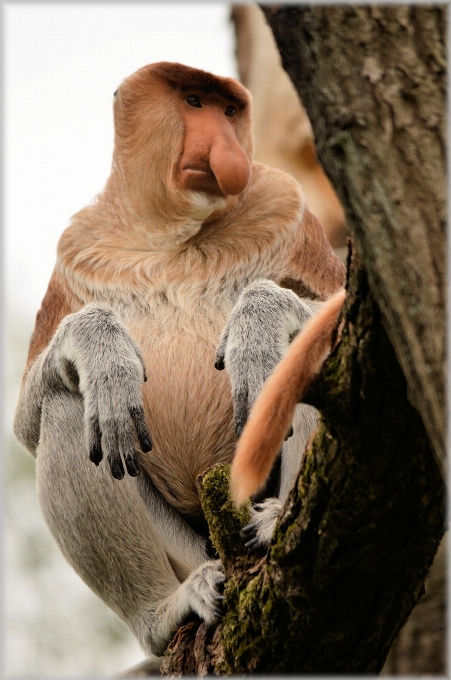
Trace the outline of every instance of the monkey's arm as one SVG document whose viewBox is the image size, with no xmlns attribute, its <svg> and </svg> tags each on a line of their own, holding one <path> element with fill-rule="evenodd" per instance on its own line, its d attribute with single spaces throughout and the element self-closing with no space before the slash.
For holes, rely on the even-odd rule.
<svg viewBox="0 0 451 680">
<path fill-rule="evenodd" d="M 217 351 L 215 366 L 218 370 L 226 369 L 231 381 L 236 433 L 240 436 L 250 410 L 265 381 L 282 358 L 290 342 L 310 316 L 319 308 L 321 304 L 306 300 L 302 300 L 290 290 L 277 286 L 273 281 L 261 280 L 251 284 L 241 293 L 222 333 Z"/>
<path fill-rule="evenodd" d="M 98 465 L 105 453 L 108 459 L 112 475 L 120 480 L 124 474 L 122 456 L 129 474 L 136 475 L 138 471 L 131 424 L 133 420 L 142 450 L 149 451 L 151 447 L 150 439 L 145 421 L 141 398 L 141 385 L 145 375 L 144 366 L 139 349 L 112 310 L 98 305 L 91 304 L 62 320 L 46 349 L 40 354 L 24 376 L 21 394 L 14 421 L 14 431 L 19 440 L 34 454 L 39 441 L 42 403 L 46 394 L 63 390 L 82 393 L 85 417 L 85 437 L 91 461 Z"/>
<path fill-rule="evenodd" d="M 293 341 L 284 358 L 267 381 L 255 404 L 238 444 L 231 471 L 231 487 L 235 504 L 240 505 L 263 485 L 271 469 L 274 460 L 283 442 L 287 429 L 291 422 L 296 404 L 302 400 L 303 395 L 330 352 L 333 335 L 345 296 L 345 291 L 340 289 L 323 307 L 321 311 L 308 322 L 300 335 Z"/>
<path fill-rule="evenodd" d="M 31 339 L 27 359 L 26 369 L 23 375 L 18 405 L 16 411 L 14 426 L 15 433 L 20 442 L 34 455 L 39 442 L 41 422 L 42 401 L 47 391 L 61 389 L 63 384 L 56 375 L 51 376 L 47 374 L 45 369 L 48 346 L 61 320 L 67 315 L 81 308 L 82 303 L 69 289 L 63 276 L 55 269 L 50 280 L 47 290 L 36 317 L 35 327 Z"/>
<path fill-rule="evenodd" d="M 321 224 L 309 210 L 305 208 L 300 228 L 298 244 L 295 249 L 293 257 L 289 265 L 290 277 L 296 281 L 300 281 L 306 284 L 321 300 L 325 300 L 342 287 L 345 281 L 345 268 L 342 262 L 335 254 L 332 249 Z"/>
</svg>

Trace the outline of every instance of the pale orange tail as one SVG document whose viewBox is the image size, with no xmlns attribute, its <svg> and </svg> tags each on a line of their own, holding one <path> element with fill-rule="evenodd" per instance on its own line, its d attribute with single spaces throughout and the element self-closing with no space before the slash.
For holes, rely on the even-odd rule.
<svg viewBox="0 0 451 680">
<path fill-rule="evenodd" d="M 301 334 L 294 340 L 283 359 L 266 382 L 254 405 L 238 443 L 231 470 L 231 489 L 234 502 L 238 506 L 262 487 L 270 472 L 274 461 L 282 446 L 293 419 L 296 404 L 300 402 L 312 380 L 331 351 L 332 338 L 345 296 L 343 288 L 329 299 L 320 312 L 307 322 Z"/>
</svg>

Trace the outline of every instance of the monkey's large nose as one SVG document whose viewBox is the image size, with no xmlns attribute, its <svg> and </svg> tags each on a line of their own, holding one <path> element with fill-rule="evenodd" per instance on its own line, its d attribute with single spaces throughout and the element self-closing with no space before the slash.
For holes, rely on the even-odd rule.
<svg viewBox="0 0 451 680">
<path fill-rule="evenodd" d="M 227 195 L 236 195 L 241 193 L 246 187 L 249 181 L 251 172 L 249 160 L 240 145 L 232 135 L 228 136 L 218 135 L 213 141 L 210 152 L 209 158 L 210 166 L 216 178 L 218 184 L 222 192 Z"/>
</svg>

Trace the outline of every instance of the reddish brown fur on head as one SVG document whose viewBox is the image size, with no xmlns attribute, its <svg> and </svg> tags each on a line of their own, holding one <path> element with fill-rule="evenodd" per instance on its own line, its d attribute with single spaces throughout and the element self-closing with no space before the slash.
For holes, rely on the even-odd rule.
<svg viewBox="0 0 451 680">
<path fill-rule="evenodd" d="M 113 169 L 125 184 L 130 203 L 141 216 L 156 212 L 172 217 L 189 213 L 192 202 L 192 191 L 201 192 L 207 196 L 226 199 L 245 190 L 250 177 L 253 148 L 251 125 L 250 97 L 245 88 L 233 79 L 220 77 L 184 65 L 162 62 L 144 67 L 133 74 L 123 82 L 117 92 L 115 104 L 115 151 Z"/>
</svg>

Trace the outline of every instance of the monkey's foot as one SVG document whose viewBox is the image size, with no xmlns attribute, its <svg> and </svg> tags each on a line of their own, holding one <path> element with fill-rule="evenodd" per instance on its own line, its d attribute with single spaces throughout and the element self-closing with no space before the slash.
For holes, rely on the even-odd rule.
<svg viewBox="0 0 451 680">
<path fill-rule="evenodd" d="M 190 608 L 202 619 L 209 625 L 216 623 L 222 618 L 223 612 L 222 604 L 224 599 L 223 593 L 224 589 L 225 577 L 220 560 L 206 562 L 201 565 L 194 571 L 190 575 L 184 583 L 186 587 L 186 595 L 188 599 Z"/>
<path fill-rule="evenodd" d="M 250 553 L 254 553 L 267 548 L 271 540 L 276 522 L 282 508 L 281 502 L 276 498 L 269 498 L 262 502 L 252 505 L 250 509 L 251 517 L 251 521 L 241 530 L 241 536 Z"/>
<path fill-rule="evenodd" d="M 225 579 L 221 562 L 217 560 L 204 562 L 192 572 L 184 582 L 173 592 L 160 603 L 156 610 L 151 611 L 139 621 L 135 623 L 134 631 L 146 654 L 162 656 L 176 628 L 182 624 L 186 617 L 192 612 L 196 613 L 207 625 L 212 625 L 218 622 L 222 617 L 223 592 Z"/>
</svg>

